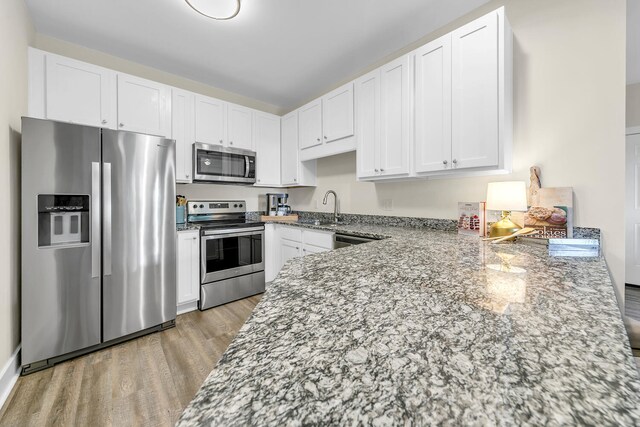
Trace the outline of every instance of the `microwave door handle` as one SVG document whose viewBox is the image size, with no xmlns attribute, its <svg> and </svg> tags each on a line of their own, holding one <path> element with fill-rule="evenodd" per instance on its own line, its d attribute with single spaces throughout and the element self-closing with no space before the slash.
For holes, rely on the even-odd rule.
<svg viewBox="0 0 640 427">
<path fill-rule="evenodd" d="M 250 173 L 250 160 L 248 155 L 245 155 L 245 178 L 248 178 Z"/>
</svg>

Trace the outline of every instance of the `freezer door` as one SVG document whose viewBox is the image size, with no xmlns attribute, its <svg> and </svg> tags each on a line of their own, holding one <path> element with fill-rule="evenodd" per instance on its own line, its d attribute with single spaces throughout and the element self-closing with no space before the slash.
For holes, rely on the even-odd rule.
<svg viewBox="0 0 640 427">
<path fill-rule="evenodd" d="M 101 296 L 100 283 L 100 130 L 95 128 L 23 117 L 21 162 L 22 186 L 22 295 L 21 299 L 22 359 L 23 366 L 95 345 L 100 343 Z"/>
<path fill-rule="evenodd" d="M 102 130 L 103 182 L 103 341 L 108 341 L 158 325 L 176 318 L 176 265 L 175 196 L 175 141 L 158 137 L 127 132 Z"/>
</svg>

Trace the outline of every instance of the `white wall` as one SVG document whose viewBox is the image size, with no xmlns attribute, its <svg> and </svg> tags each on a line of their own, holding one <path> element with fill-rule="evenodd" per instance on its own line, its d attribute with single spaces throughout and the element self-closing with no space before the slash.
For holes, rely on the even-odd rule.
<svg viewBox="0 0 640 427">
<path fill-rule="evenodd" d="M 575 196 L 575 222 L 577 226 L 602 228 L 604 253 L 617 289 L 618 299 L 622 306 L 624 295 L 624 169 L 625 113 L 625 1 L 583 0 L 578 7 L 574 0 L 506 0 L 494 1 L 398 52 L 396 57 L 504 4 L 514 32 L 514 151 L 513 174 L 505 176 L 377 184 L 355 182 L 355 155 L 349 154 L 319 160 L 317 189 L 290 189 L 292 206 L 297 209 L 314 209 L 329 211 L 333 209 L 331 202 L 325 208 L 320 202 L 327 189 L 336 189 L 345 212 L 455 219 L 457 202 L 485 200 L 487 182 L 498 180 L 528 180 L 528 168 L 535 164 L 542 168 L 542 183 L 544 187 L 573 186 Z M 393 200 L 393 208 L 390 212 L 380 209 L 384 199 Z"/>
<path fill-rule="evenodd" d="M 640 126 L 640 83 L 634 83 L 636 84 L 626 85 L 626 126 L 631 127 Z"/>
<path fill-rule="evenodd" d="M 0 370 L 4 366 L 20 342 L 20 191 L 20 146 L 21 116 L 27 113 L 27 47 L 33 39 L 34 31 L 24 0 L 2 0 L 0 4 L 0 193 L 4 198 L 3 218 L 0 222 Z"/>
</svg>

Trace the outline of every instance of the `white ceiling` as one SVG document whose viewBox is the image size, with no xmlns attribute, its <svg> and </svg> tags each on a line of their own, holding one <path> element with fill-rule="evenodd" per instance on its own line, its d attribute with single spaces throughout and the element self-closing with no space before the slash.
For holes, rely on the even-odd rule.
<svg viewBox="0 0 640 427">
<path fill-rule="evenodd" d="M 182 0 L 26 0 L 38 32 L 137 62 L 275 105 L 284 110 L 293 109 L 305 101 L 320 95 L 339 82 L 353 77 L 370 65 L 484 3 L 488 0 L 243 0 L 241 13 L 231 21 L 215 21 L 198 15 Z"/>
<path fill-rule="evenodd" d="M 628 0 L 627 5 L 627 84 L 640 83 L 640 0 Z"/>
</svg>

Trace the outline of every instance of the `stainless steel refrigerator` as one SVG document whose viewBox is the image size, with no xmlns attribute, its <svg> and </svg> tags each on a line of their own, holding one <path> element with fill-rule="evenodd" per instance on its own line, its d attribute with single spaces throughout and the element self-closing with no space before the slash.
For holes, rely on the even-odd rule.
<svg viewBox="0 0 640 427">
<path fill-rule="evenodd" d="M 27 373 L 48 367 L 62 360 L 136 336 L 174 325 L 176 312 L 175 154 L 175 141 L 153 136 L 30 118 L 22 119 L 22 372 Z"/>
</svg>

